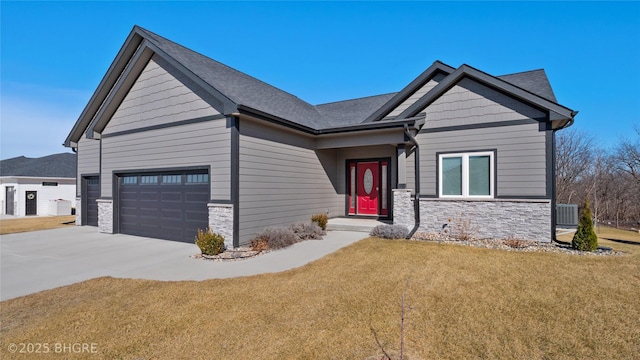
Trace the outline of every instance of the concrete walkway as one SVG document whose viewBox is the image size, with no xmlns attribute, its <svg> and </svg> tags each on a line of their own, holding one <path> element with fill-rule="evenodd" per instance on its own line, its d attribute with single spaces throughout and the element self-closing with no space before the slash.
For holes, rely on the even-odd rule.
<svg viewBox="0 0 640 360">
<path fill-rule="evenodd" d="M 0 236 L 0 300 L 5 300 L 102 276 L 172 281 L 185 280 L 200 280 L 246 276 L 283 271 L 302 266 L 368 236 L 366 232 L 329 231 L 323 240 L 311 240 L 302 242 L 285 249 L 274 251 L 258 257 L 234 262 L 217 262 L 189 257 L 200 252 L 196 245 L 120 234 L 102 234 L 94 227 L 83 226 Z"/>
</svg>

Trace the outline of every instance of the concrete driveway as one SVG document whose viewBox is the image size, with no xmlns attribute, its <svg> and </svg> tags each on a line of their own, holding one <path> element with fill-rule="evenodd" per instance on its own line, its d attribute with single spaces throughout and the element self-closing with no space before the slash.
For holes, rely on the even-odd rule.
<svg viewBox="0 0 640 360">
<path fill-rule="evenodd" d="M 0 300 L 5 300 L 102 276 L 172 281 L 185 280 L 199 280 L 236 277 L 283 271 L 305 265 L 369 235 L 365 232 L 330 231 L 323 240 L 304 241 L 282 250 L 274 251 L 258 257 L 234 262 L 215 262 L 189 257 L 200 252 L 196 245 L 120 234 L 100 234 L 96 227 L 79 226 L 57 229 L 0 236 Z"/>
</svg>

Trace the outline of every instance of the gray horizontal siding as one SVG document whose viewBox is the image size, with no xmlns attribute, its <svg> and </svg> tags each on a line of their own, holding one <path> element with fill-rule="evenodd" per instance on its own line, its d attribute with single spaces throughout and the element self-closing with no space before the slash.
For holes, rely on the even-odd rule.
<svg viewBox="0 0 640 360">
<path fill-rule="evenodd" d="M 211 166 L 211 199 L 230 200 L 230 131 L 226 126 L 226 119 L 209 121 L 152 130 L 103 138 L 102 181 L 101 185 L 102 197 L 112 197 L 112 180 L 114 171 L 156 169 Z"/>
<path fill-rule="evenodd" d="M 525 119 L 536 119 L 546 117 L 543 112 L 504 94 L 483 85 L 471 79 L 465 78 L 426 108 L 428 127 L 438 127 L 477 124 Z"/>
<path fill-rule="evenodd" d="M 335 173 L 335 151 L 325 150 L 317 151 L 285 143 L 287 138 L 292 140 L 290 135 L 280 134 L 272 128 L 265 128 L 243 121 L 240 126 L 239 169 L 239 228 L 240 244 L 247 244 L 256 233 L 270 226 L 283 226 L 300 221 L 309 221 L 312 214 L 329 211 L 331 215 L 343 211 L 344 204 L 340 202 L 334 185 Z M 304 139 L 297 139 L 298 145 L 304 145 Z"/>
<path fill-rule="evenodd" d="M 430 90 L 436 86 L 445 76 L 442 74 L 436 74 L 433 79 L 429 80 L 424 86 L 419 89 L 413 94 L 388 114 L 387 116 L 396 116 L 406 109 L 427 93 Z"/>
<path fill-rule="evenodd" d="M 88 139 L 83 135 L 78 142 L 77 151 L 77 185 L 76 190 L 77 196 L 81 196 L 81 178 L 83 174 L 98 174 L 100 170 L 100 141 Z"/>
<path fill-rule="evenodd" d="M 102 133 L 107 134 L 145 127 L 172 123 L 178 121 L 191 119 L 220 114 L 212 107 L 192 90 L 199 88 L 183 75 L 174 71 L 161 60 L 154 56 L 149 62 L 110 120 L 108 125 Z"/>
<path fill-rule="evenodd" d="M 526 198 L 532 196 L 546 196 L 546 162 L 545 133 L 538 130 L 538 124 L 524 124 L 494 128 L 475 129 L 433 133 L 422 132 L 416 137 L 420 145 L 421 195 L 437 195 L 436 173 L 437 165 L 436 152 L 458 152 L 478 150 L 497 149 L 497 196 L 516 196 Z"/>
</svg>

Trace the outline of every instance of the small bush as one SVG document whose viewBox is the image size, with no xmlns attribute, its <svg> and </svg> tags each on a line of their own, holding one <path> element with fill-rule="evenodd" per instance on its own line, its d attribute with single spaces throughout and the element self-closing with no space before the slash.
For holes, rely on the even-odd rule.
<svg viewBox="0 0 640 360">
<path fill-rule="evenodd" d="M 269 249 L 268 244 L 266 239 L 260 238 L 255 238 L 251 240 L 251 244 L 250 244 L 253 251 L 264 251 Z"/>
<path fill-rule="evenodd" d="M 510 237 L 504 240 L 504 244 L 511 248 L 517 249 L 520 248 L 525 248 L 529 245 L 527 241 L 514 237 Z"/>
<path fill-rule="evenodd" d="M 595 251 L 598 245 L 597 240 L 597 236 L 594 231 L 591 211 L 588 199 L 584 203 L 582 214 L 580 218 L 577 230 L 572 239 L 572 247 L 577 250 L 584 251 Z"/>
<path fill-rule="evenodd" d="M 404 239 L 408 235 L 409 231 L 405 226 L 401 225 L 378 225 L 371 231 L 370 235 L 381 238 L 390 239 Z"/>
<path fill-rule="evenodd" d="M 321 239 L 324 234 L 323 230 L 321 228 L 317 223 L 313 222 L 301 222 L 297 223 L 291 224 L 288 228 L 292 231 L 302 240 L 317 240 Z"/>
<path fill-rule="evenodd" d="M 319 213 L 317 214 L 316 214 L 311 217 L 311 221 L 317 224 L 322 230 L 326 230 L 326 228 L 328 221 L 328 217 L 326 213 Z"/>
<path fill-rule="evenodd" d="M 273 250 L 283 248 L 291 245 L 300 241 L 299 237 L 291 230 L 287 228 L 277 227 L 270 227 L 257 234 L 255 238 L 251 240 L 251 245 L 254 250 L 260 249 L 264 250 L 264 248 Z"/>
<path fill-rule="evenodd" d="M 195 243 L 201 250 L 202 254 L 207 255 L 218 255 L 226 250 L 224 243 L 224 238 L 222 235 L 212 232 L 209 228 L 205 231 L 199 229 L 195 238 Z"/>
</svg>

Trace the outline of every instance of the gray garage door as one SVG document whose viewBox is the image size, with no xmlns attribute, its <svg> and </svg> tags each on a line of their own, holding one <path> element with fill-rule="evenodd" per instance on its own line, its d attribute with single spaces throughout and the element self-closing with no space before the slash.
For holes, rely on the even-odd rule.
<svg viewBox="0 0 640 360">
<path fill-rule="evenodd" d="M 134 235 L 193 243 L 198 228 L 205 229 L 208 224 L 209 178 L 208 173 L 188 173 L 173 172 L 156 174 L 128 174 L 119 177 L 119 232 Z"/>
<path fill-rule="evenodd" d="M 100 188 L 99 177 L 95 176 L 90 177 L 84 177 L 85 191 L 85 196 L 82 197 L 87 200 L 84 205 L 84 224 L 92 226 L 98 226 L 98 206 L 96 201 L 100 195 Z"/>
</svg>

